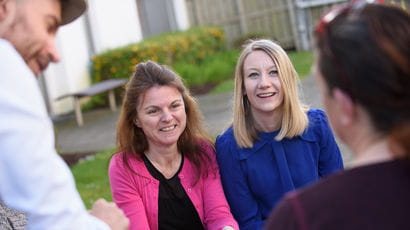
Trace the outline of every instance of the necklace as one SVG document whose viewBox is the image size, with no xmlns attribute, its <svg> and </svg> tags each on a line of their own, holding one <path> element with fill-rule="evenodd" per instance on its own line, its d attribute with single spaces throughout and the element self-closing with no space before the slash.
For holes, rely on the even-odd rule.
<svg viewBox="0 0 410 230">
<path fill-rule="evenodd" d="M 181 154 L 178 153 L 177 158 L 174 160 L 169 164 L 165 165 L 161 165 L 157 162 L 151 158 L 150 154 L 147 152 L 145 152 L 145 155 L 154 167 L 167 179 L 169 179 L 173 177 L 178 170 L 180 166 L 181 160 L 182 159 Z"/>
</svg>

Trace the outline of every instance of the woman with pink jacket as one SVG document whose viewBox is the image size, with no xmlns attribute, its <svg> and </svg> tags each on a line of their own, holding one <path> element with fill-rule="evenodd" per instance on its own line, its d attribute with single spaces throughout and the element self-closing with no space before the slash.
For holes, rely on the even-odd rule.
<svg viewBox="0 0 410 230">
<path fill-rule="evenodd" d="M 128 83 L 117 130 L 117 139 L 119 152 L 114 155 L 110 162 L 109 173 L 112 192 L 114 201 L 125 213 L 130 220 L 132 229 L 220 229 L 224 230 L 239 229 L 237 223 L 232 216 L 221 185 L 219 171 L 216 161 L 214 148 L 210 139 L 204 130 L 200 113 L 196 103 L 178 76 L 170 70 L 151 61 L 137 65 L 135 73 Z"/>
</svg>

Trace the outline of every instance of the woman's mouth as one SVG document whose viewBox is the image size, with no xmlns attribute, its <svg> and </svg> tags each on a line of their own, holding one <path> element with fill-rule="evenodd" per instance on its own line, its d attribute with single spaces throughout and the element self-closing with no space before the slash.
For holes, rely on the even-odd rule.
<svg viewBox="0 0 410 230">
<path fill-rule="evenodd" d="M 171 126 L 165 127 L 160 129 L 160 131 L 162 131 L 166 132 L 171 131 L 175 129 L 177 125 L 173 125 Z"/>
<path fill-rule="evenodd" d="M 264 93 L 258 94 L 256 95 L 260 98 L 266 98 L 274 96 L 276 93 L 272 92 L 270 93 Z"/>
</svg>

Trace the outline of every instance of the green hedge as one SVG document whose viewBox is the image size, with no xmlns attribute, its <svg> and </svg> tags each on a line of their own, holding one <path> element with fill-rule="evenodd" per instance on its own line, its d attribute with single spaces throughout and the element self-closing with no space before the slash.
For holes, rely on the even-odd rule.
<svg viewBox="0 0 410 230">
<path fill-rule="evenodd" d="M 235 50 L 224 50 L 226 51 L 221 51 L 204 58 L 199 64 L 193 65 L 188 65 L 182 62 L 178 62 L 173 65 L 173 69 L 181 76 L 184 78 L 185 82 L 188 87 L 193 87 L 211 83 L 214 85 L 218 84 L 228 79 L 233 78 L 236 62 L 239 55 L 239 51 Z"/>
<path fill-rule="evenodd" d="M 218 51 L 224 50 L 226 46 L 226 42 L 224 34 L 221 28 L 215 27 L 197 27 L 184 31 L 165 34 L 147 39 L 139 43 L 132 44 L 102 53 L 93 57 L 92 62 L 92 69 L 91 74 L 93 83 L 99 82 L 106 79 L 117 78 L 128 78 L 134 70 L 136 64 L 149 60 L 155 61 L 159 63 L 171 66 L 176 62 L 183 62 L 187 64 L 198 64 L 206 57 L 213 54 Z"/>
<path fill-rule="evenodd" d="M 219 52 L 226 50 L 226 43 L 224 31 L 219 27 L 195 27 L 188 30 L 164 34 L 146 39 L 141 42 L 132 44 L 107 51 L 97 55 L 92 58 L 91 69 L 91 79 L 92 83 L 97 83 L 104 80 L 115 78 L 129 78 L 134 70 L 136 64 L 149 60 L 155 61 L 161 64 L 165 64 L 173 68 L 176 64 L 181 69 L 181 63 L 188 65 L 200 65 L 207 58 Z M 99 106 L 108 104 L 106 94 L 101 94 L 91 97 L 93 98 L 81 107 L 85 110 Z M 121 90 L 117 90 L 116 94 L 118 98 Z M 188 81 L 188 85 L 194 82 Z"/>
</svg>

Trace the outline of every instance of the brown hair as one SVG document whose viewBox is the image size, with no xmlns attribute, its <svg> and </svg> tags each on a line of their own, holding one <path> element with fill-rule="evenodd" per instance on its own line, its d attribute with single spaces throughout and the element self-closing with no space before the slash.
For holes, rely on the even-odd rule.
<svg viewBox="0 0 410 230">
<path fill-rule="evenodd" d="M 408 143 L 410 139 L 409 125 L 410 117 L 410 19 L 409 13 L 397 7 L 379 4 L 365 4 L 362 9 L 353 8 L 342 13 L 325 26 L 325 30 L 316 32 L 316 45 L 318 53 L 318 67 L 330 91 L 334 88 L 339 88 L 349 95 L 354 101 L 362 106 L 367 112 L 375 129 L 390 140 L 392 145 L 399 144 L 410 159 L 410 147 Z"/>
<path fill-rule="evenodd" d="M 177 143 L 178 150 L 194 164 L 197 170 L 196 177 L 198 179 L 202 172 L 207 172 L 204 169 L 204 162 L 209 162 L 210 159 L 203 147 L 204 142 L 212 143 L 211 139 L 205 131 L 203 124 L 203 119 L 195 99 L 190 95 L 189 91 L 184 85 L 180 77 L 171 70 L 152 61 L 137 64 L 135 71 L 126 86 L 126 90 L 117 129 L 117 139 L 118 151 L 123 152 L 123 159 L 126 166 L 130 169 L 127 158 L 132 157 L 137 158 L 142 155 L 148 148 L 148 142 L 143 130 L 135 125 L 134 122 L 137 115 L 137 108 L 144 93 L 149 89 L 156 86 L 168 86 L 176 88 L 181 94 L 185 105 L 185 110 L 187 119 L 186 126 Z"/>
</svg>

